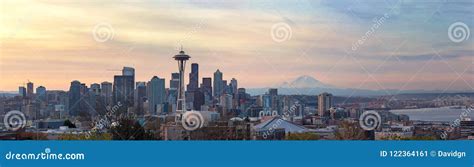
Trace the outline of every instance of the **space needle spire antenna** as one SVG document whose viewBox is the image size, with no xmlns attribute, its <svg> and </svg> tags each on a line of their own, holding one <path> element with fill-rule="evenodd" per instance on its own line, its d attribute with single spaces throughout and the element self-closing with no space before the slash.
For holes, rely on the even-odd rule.
<svg viewBox="0 0 474 167">
<path fill-rule="evenodd" d="M 186 63 L 186 61 L 190 59 L 190 56 L 186 54 L 183 50 L 183 46 L 181 44 L 181 49 L 178 54 L 173 57 L 178 63 L 179 73 L 179 84 L 177 98 L 176 114 L 176 118 L 175 120 L 176 122 L 180 122 L 182 118 L 182 114 L 187 111 L 185 106 L 187 104 L 185 103 L 184 86 L 184 75 Z"/>
</svg>

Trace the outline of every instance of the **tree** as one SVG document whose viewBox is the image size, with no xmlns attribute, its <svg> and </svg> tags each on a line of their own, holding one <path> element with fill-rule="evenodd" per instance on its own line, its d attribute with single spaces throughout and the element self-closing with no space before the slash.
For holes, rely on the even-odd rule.
<svg viewBox="0 0 474 167">
<path fill-rule="evenodd" d="M 112 138 L 114 140 L 152 140 L 154 139 L 153 134 L 147 131 L 141 126 L 139 122 L 131 118 L 129 118 L 123 117 L 125 118 L 120 118 L 118 121 L 118 125 L 114 126 L 111 128 Z"/>
<path fill-rule="evenodd" d="M 65 120 L 63 126 L 66 126 L 70 128 L 76 128 L 76 125 L 71 122 L 70 120 L 66 120 L 66 122 Z"/>
<path fill-rule="evenodd" d="M 365 132 L 364 130 L 360 128 L 359 124 L 356 122 L 349 122 L 343 121 L 340 125 L 339 129 L 335 134 L 336 139 L 341 140 L 363 140 L 367 139 L 364 132 Z"/>
<path fill-rule="evenodd" d="M 145 122 L 144 123 L 143 127 L 145 130 L 146 131 L 154 135 L 154 139 L 161 140 L 161 122 L 159 118 L 155 118 L 151 117 L 153 118 L 147 118 Z"/>
<path fill-rule="evenodd" d="M 112 135 L 109 133 L 92 133 L 88 135 L 82 134 L 63 134 L 58 137 L 58 140 L 110 140 L 112 139 Z"/>
</svg>

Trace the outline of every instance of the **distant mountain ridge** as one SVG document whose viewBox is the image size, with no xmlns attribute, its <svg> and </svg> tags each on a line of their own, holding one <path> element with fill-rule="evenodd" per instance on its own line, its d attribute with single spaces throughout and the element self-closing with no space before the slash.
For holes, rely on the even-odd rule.
<svg viewBox="0 0 474 167">
<path fill-rule="evenodd" d="M 284 95 L 316 95 L 325 92 L 327 92 L 337 96 L 380 96 L 400 94 L 413 93 L 438 93 L 444 91 L 438 90 L 403 90 L 401 91 L 396 89 L 382 90 L 357 89 L 351 88 L 341 88 L 324 83 L 310 76 L 306 75 L 303 75 L 289 82 L 284 82 L 274 87 L 258 88 L 248 88 L 247 92 L 252 95 L 256 95 L 265 94 L 269 88 L 278 88 L 278 93 Z M 451 91 L 452 93 L 457 92 L 465 92 L 463 91 Z M 449 93 L 448 91 L 444 93 Z"/>
</svg>

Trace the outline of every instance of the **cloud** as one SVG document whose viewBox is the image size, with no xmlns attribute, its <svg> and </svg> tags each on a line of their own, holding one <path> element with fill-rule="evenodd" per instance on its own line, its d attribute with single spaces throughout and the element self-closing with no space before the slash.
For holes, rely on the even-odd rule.
<svg viewBox="0 0 474 167">
<path fill-rule="evenodd" d="M 105 0 L 99 1 L 67 2 L 56 0 L 30 1 L 23 0 L 13 1 L 3 2 L 6 7 L 0 14 L 0 18 L 5 24 L 0 29 L 0 38 L 2 42 L 0 67 L 2 78 L 10 78 L 0 85 L 0 90 L 16 90 L 18 80 L 30 79 L 52 88 L 61 89 L 67 88 L 70 81 L 76 79 L 87 83 L 92 82 L 111 81 L 113 74 L 105 69 L 116 69 L 126 65 L 133 66 L 137 69 L 137 80 L 146 80 L 155 75 L 169 79 L 170 73 L 176 71 L 176 64 L 171 58 L 176 52 L 176 46 L 183 44 L 187 53 L 192 56 L 191 61 L 201 64 L 202 76 L 210 76 L 218 68 L 225 72 L 225 77 L 236 77 L 243 87 L 261 87 L 281 82 L 304 74 L 320 76 L 325 83 L 348 87 L 367 75 L 361 66 L 366 67 L 371 71 L 385 60 L 386 56 L 396 54 L 405 64 L 400 63 L 395 59 L 391 59 L 381 71 L 391 75 L 377 77 L 395 88 L 401 85 L 384 77 L 401 77 L 396 71 L 416 71 L 416 63 L 429 60 L 431 47 L 438 46 L 443 58 L 453 64 L 464 66 L 463 62 L 467 57 L 472 56 L 471 43 L 467 42 L 462 45 L 447 43 L 446 31 L 453 17 L 465 18 L 472 13 L 472 1 L 447 2 L 439 11 L 440 22 L 430 22 L 426 24 L 420 21 L 430 16 L 431 12 L 436 11 L 440 2 L 376 1 L 336 1 L 332 0 L 312 1 L 271 1 L 267 2 L 222 0 L 210 1 L 185 0 L 175 1 L 128 0 L 120 1 Z M 373 23 L 374 19 L 393 9 L 395 14 L 355 53 L 347 53 L 351 48 L 352 44 L 363 36 Z M 282 43 L 273 42 L 270 32 L 273 25 L 283 21 L 292 27 L 292 38 Z M 114 30 L 114 39 L 102 43 L 95 41 L 92 35 L 93 26 L 104 22 L 110 24 Z M 433 31 L 442 34 L 433 41 Z M 423 71 L 419 76 L 431 76 L 428 71 Z M 402 48 L 395 50 L 403 41 L 407 42 Z M 356 57 L 359 62 L 355 62 L 348 54 Z M 450 69 L 443 68 L 446 73 Z"/>
</svg>

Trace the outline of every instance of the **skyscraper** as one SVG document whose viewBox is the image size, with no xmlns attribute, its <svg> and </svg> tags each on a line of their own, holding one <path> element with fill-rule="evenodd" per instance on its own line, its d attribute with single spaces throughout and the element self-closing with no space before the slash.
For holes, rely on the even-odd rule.
<svg viewBox="0 0 474 167">
<path fill-rule="evenodd" d="M 104 98 L 105 105 L 107 106 L 111 106 L 113 101 L 112 98 L 113 100 L 113 88 L 112 83 L 108 82 L 102 82 L 101 85 L 101 94 L 102 98 Z"/>
<path fill-rule="evenodd" d="M 47 97 L 46 92 L 46 88 L 44 86 L 40 86 L 36 88 L 36 92 L 38 99 L 43 100 L 41 101 L 45 102 Z"/>
<path fill-rule="evenodd" d="M 119 102 L 126 108 L 133 106 L 134 100 L 134 85 L 135 85 L 133 76 L 117 75 L 115 77 L 114 75 L 113 94 L 113 101 L 116 106 Z"/>
<path fill-rule="evenodd" d="M 199 87 L 197 91 L 196 89 L 193 93 L 193 109 L 196 110 L 200 111 L 201 110 L 201 106 L 205 104 L 205 96 L 201 89 Z"/>
<path fill-rule="evenodd" d="M 179 73 L 172 73 L 171 75 L 170 86 L 168 94 L 168 103 L 176 105 L 177 101 L 177 94 L 179 86 Z"/>
<path fill-rule="evenodd" d="M 91 83 L 90 90 L 93 95 L 100 95 L 101 89 L 100 85 L 101 87 L 101 85 L 97 83 L 93 83 L 92 85 Z"/>
<path fill-rule="evenodd" d="M 34 89 L 33 91 L 34 87 L 34 84 L 32 82 L 28 82 L 27 85 L 27 96 L 29 97 L 33 97 L 34 93 Z"/>
<path fill-rule="evenodd" d="M 135 78 L 135 69 L 131 67 L 123 67 L 122 71 L 122 75 L 118 75 L 114 76 L 113 93 L 113 98 L 114 104 L 118 104 L 119 101 L 123 105 L 125 105 L 125 108 L 132 107 L 134 104 L 134 98 Z"/>
<path fill-rule="evenodd" d="M 135 104 L 136 110 L 138 115 L 143 115 L 144 113 L 144 107 L 143 105 L 144 103 L 147 99 L 146 83 L 144 82 L 138 82 L 136 83 L 135 98 Z"/>
<path fill-rule="evenodd" d="M 101 85 L 97 83 L 93 83 L 87 91 L 86 96 L 85 96 L 88 104 L 86 104 L 87 109 L 90 114 L 95 115 L 100 114 L 105 112 L 105 104 L 102 98 L 100 98 L 101 86 L 100 88 Z"/>
<path fill-rule="evenodd" d="M 27 93 L 27 91 L 25 87 L 24 86 L 20 86 L 19 89 L 19 95 L 23 97 L 26 97 Z"/>
<path fill-rule="evenodd" d="M 193 104 L 197 104 L 194 101 L 195 97 L 196 97 L 200 98 L 202 94 L 203 93 L 196 92 L 199 91 L 199 84 L 198 86 L 199 80 L 198 82 L 199 77 L 198 72 L 199 72 L 198 65 L 197 63 L 192 63 L 191 66 L 191 71 L 189 74 L 189 84 L 187 85 L 187 89 L 185 93 L 185 96 L 187 109 L 192 109 L 197 110 L 198 107 Z M 202 101 L 204 100 L 202 96 L 202 99 L 197 99 Z M 200 108 L 199 102 L 199 105 L 199 110 Z"/>
<path fill-rule="evenodd" d="M 230 94 L 230 89 L 228 83 L 227 85 L 227 80 L 222 80 L 222 90 L 221 88 L 222 92 L 221 95 L 224 94 Z"/>
<path fill-rule="evenodd" d="M 187 86 L 187 91 L 196 91 L 198 89 L 199 79 L 199 65 L 196 63 L 192 63 L 191 66 L 191 73 L 189 73 L 189 84 Z"/>
<path fill-rule="evenodd" d="M 213 90 L 214 96 L 214 97 L 219 99 L 224 90 L 222 89 L 224 89 L 223 80 L 223 73 L 218 69 L 214 74 Z"/>
<path fill-rule="evenodd" d="M 131 67 L 123 67 L 122 71 L 122 75 L 125 76 L 135 76 L 135 69 Z"/>
<path fill-rule="evenodd" d="M 232 78 L 232 79 L 229 86 L 230 86 L 231 92 L 231 94 L 235 97 L 236 97 L 238 86 L 237 80 L 234 78 Z"/>
<path fill-rule="evenodd" d="M 85 83 L 81 83 L 81 85 L 80 89 L 81 95 L 85 95 L 88 91 L 88 88 Z"/>
<path fill-rule="evenodd" d="M 72 81 L 70 86 L 68 94 L 69 98 L 69 102 L 68 106 L 69 110 L 69 115 L 74 116 L 75 116 L 79 115 L 79 111 L 80 113 L 82 109 L 82 106 L 80 102 L 81 98 L 81 88 L 82 86 L 80 82 L 76 80 L 74 81 Z"/>
<path fill-rule="evenodd" d="M 322 117 L 323 116 L 328 116 L 329 114 L 329 110 L 333 105 L 332 94 L 330 94 L 325 92 L 319 95 L 318 96 L 318 115 Z"/>
<path fill-rule="evenodd" d="M 270 107 L 272 111 L 278 111 L 279 114 L 282 114 L 281 110 L 280 99 L 278 95 L 278 89 L 274 88 L 270 88 L 268 91 L 268 93 L 270 97 L 271 102 L 271 106 Z"/>
<path fill-rule="evenodd" d="M 205 102 L 205 104 L 210 104 L 212 101 L 212 79 L 208 77 L 209 78 L 204 78 L 202 79 L 201 88 L 200 88 L 203 93 Z"/>
</svg>

